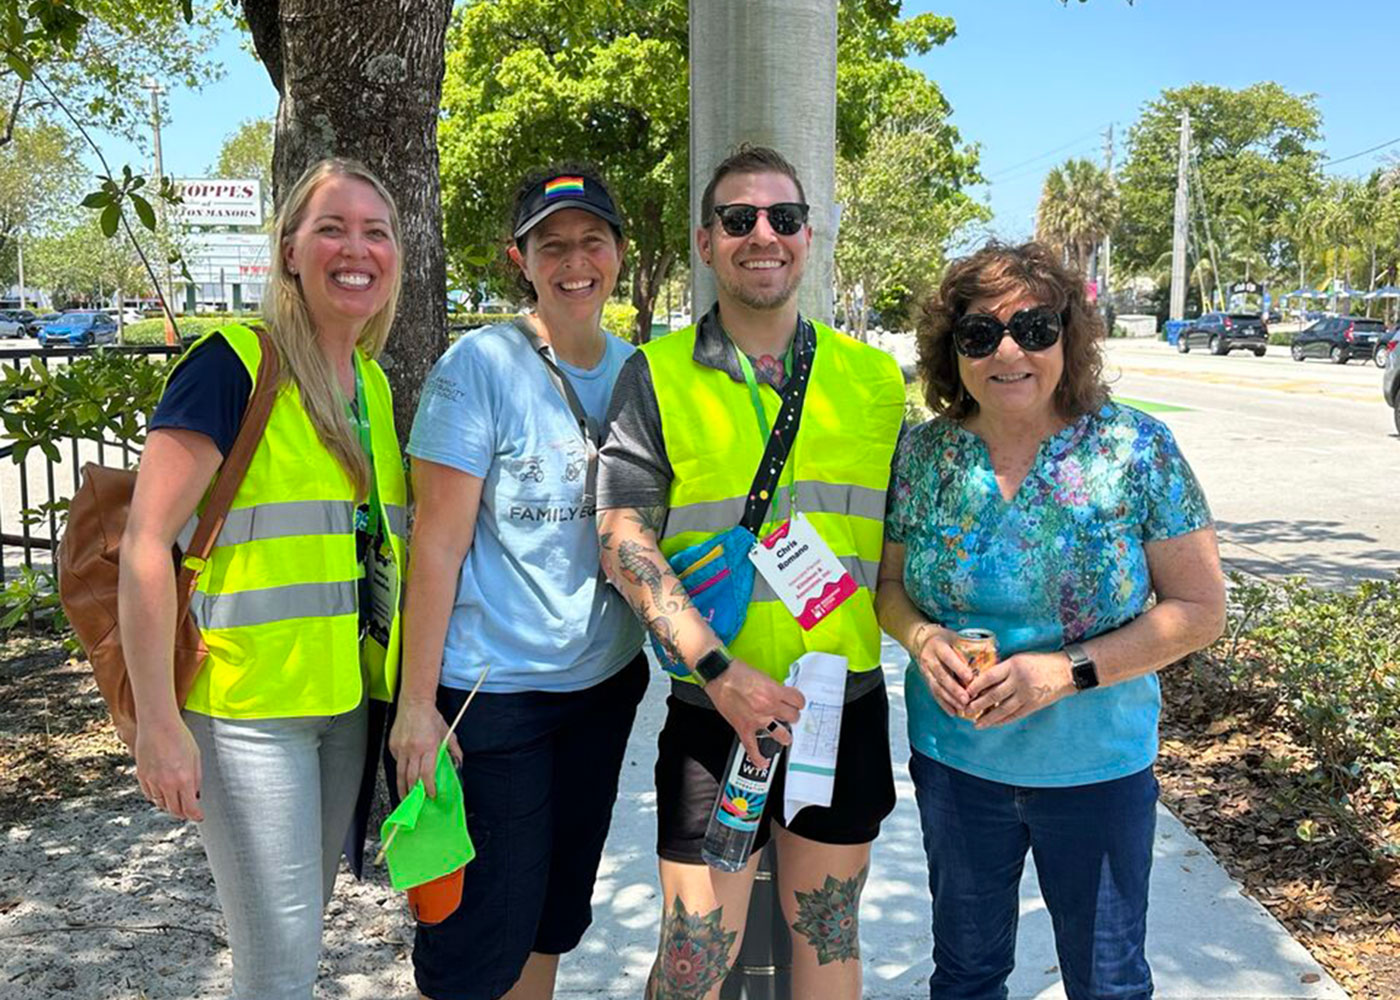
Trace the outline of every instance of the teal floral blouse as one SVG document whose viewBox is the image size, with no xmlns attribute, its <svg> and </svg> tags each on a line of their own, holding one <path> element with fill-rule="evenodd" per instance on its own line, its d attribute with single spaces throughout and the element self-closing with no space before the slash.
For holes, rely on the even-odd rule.
<svg viewBox="0 0 1400 1000">
<path fill-rule="evenodd" d="M 953 628 L 980 627 L 996 632 L 1000 658 L 1025 650 L 1052 651 L 1123 625 L 1150 607 L 1151 588 L 1144 544 L 1183 535 L 1212 523 L 1202 489 L 1165 424 L 1133 408 L 1109 403 L 1045 440 L 1015 497 L 1009 503 L 1000 495 L 986 446 L 978 436 L 947 419 L 934 419 L 909 431 L 896 454 L 886 526 L 888 540 L 906 545 L 904 583 L 907 594 L 929 619 Z M 911 662 L 905 685 L 911 743 L 917 751 L 980 777 L 1019 785 L 1054 786 L 1081 784 L 1127 776 L 1151 764 L 1156 754 L 1160 691 L 1155 674 L 1076 695 L 1008 726 L 977 732 L 970 723 L 944 714 Z"/>
</svg>

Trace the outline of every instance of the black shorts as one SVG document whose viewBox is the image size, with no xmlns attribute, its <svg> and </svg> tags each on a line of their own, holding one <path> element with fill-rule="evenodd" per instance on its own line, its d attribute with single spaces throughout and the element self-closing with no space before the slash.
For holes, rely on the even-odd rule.
<svg viewBox="0 0 1400 1000">
<path fill-rule="evenodd" d="M 890 753 L 887 693 L 882 678 L 876 686 L 844 704 L 833 796 L 830 807 L 809 806 L 798 813 L 790 826 L 781 820 L 786 768 L 778 770 L 755 840 L 755 852 L 767 844 L 773 822 L 804 838 L 830 845 L 852 845 L 872 842 L 896 801 Z M 655 770 L 658 814 L 657 853 L 661 859 L 684 863 L 702 863 L 701 850 L 708 822 L 736 734 L 717 710 L 680 699 L 673 693 L 667 699 L 668 714 L 658 741 L 658 758 Z"/>
<path fill-rule="evenodd" d="M 611 678 L 583 691 L 479 694 L 457 731 L 465 758 L 460 769 L 468 829 L 478 853 L 465 868 L 461 906 L 439 925 L 417 926 L 413 960 L 418 990 L 435 1000 L 487 1000 L 504 995 L 518 978 L 530 953 L 561 954 L 574 949 L 591 921 L 591 897 L 617 791 L 619 775 L 635 713 L 648 681 L 648 663 L 641 653 Z M 468 692 L 440 686 L 437 706 L 447 720 L 454 718 Z"/>
</svg>

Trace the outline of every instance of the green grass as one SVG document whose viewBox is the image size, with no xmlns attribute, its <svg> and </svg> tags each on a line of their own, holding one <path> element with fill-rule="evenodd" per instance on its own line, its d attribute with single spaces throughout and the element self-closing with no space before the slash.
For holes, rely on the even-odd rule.
<svg viewBox="0 0 1400 1000">
<path fill-rule="evenodd" d="M 1115 402 L 1150 413 L 1190 412 L 1190 408 L 1168 404 L 1142 400 L 1127 397 L 1113 396 Z"/>
</svg>

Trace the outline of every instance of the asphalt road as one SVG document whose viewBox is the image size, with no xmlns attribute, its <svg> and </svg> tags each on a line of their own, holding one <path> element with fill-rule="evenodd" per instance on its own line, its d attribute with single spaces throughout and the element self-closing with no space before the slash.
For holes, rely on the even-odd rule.
<svg viewBox="0 0 1400 1000">
<path fill-rule="evenodd" d="M 1292 361 L 1286 348 L 1272 346 L 1264 359 L 1242 351 L 1220 358 L 1196 350 L 1185 356 L 1159 341 L 1115 340 L 1109 342 L 1107 374 L 1118 398 L 1183 408 L 1154 413 L 1170 426 L 1202 483 L 1216 518 L 1227 568 L 1268 577 L 1301 575 L 1322 586 L 1346 586 L 1367 578 L 1388 578 L 1400 570 L 1400 439 L 1380 391 L 1382 371 L 1367 361 L 1338 366 L 1322 360 Z"/>
</svg>

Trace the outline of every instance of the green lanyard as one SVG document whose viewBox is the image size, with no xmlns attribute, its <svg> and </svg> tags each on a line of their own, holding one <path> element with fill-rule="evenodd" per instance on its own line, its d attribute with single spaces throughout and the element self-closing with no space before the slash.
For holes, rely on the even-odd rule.
<svg viewBox="0 0 1400 1000">
<path fill-rule="evenodd" d="M 771 427 L 764 409 L 755 373 L 750 358 L 730 340 L 730 345 L 736 353 L 746 383 L 761 435 L 762 448 L 766 449 L 771 435 Z M 795 471 L 795 460 L 790 450 L 781 478 L 787 479 L 788 519 L 792 517 L 796 502 Z M 791 378 L 796 334 L 784 355 L 784 367 L 787 380 Z M 773 522 L 773 506 L 770 506 L 760 537 L 767 535 L 767 526 Z M 784 489 L 780 480 L 778 490 Z"/>
<path fill-rule="evenodd" d="M 377 479 L 374 473 L 371 428 L 364 388 L 360 359 L 357 351 L 354 360 L 355 386 L 355 399 L 353 407 L 348 400 L 346 406 L 348 416 L 356 429 L 359 442 L 370 464 L 370 492 L 368 506 L 368 517 L 367 532 L 371 540 L 377 539 L 379 532 L 379 505 Z"/>
</svg>

